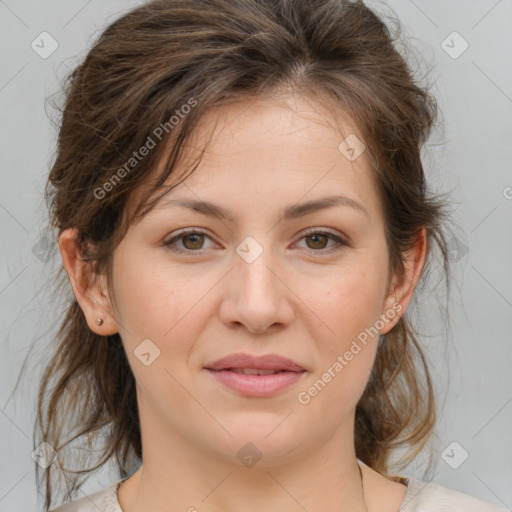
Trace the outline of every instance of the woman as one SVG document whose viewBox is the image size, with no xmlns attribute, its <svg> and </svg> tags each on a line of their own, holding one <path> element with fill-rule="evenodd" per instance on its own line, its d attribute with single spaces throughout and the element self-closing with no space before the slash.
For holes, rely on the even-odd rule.
<svg viewBox="0 0 512 512">
<path fill-rule="evenodd" d="M 439 247 L 447 280 L 449 272 L 444 224 L 446 202 L 428 193 L 419 153 L 437 117 L 435 98 L 416 84 L 383 22 L 360 1 L 218 0 L 153 0 L 123 16 L 106 29 L 84 60 L 70 75 L 55 160 L 47 187 L 52 226 L 58 229 L 60 254 L 74 295 L 58 334 L 59 344 L 42 380 L 38 406 L 41 440 L 55 456 L 46 473 L 46 511 L 51 508 L 56 479 L 66 479 L 70 499 L 81 485 L 70 466 L 72 441 L 79 440 L 86 449 L 81 472 L 87 474 L 114 458 L 121 478 L 100 491 L 57 508 L 59 512 L 107 511 L 124 512 L 266 510 L 428 511 L 500 511 L 495 505 L 440 486 L 393 474 L 390 458 L 397 448 L 408 448 L 401 464 L 411 462 L 431 437 L 436 420 L 433 387 L 418 337 L 406 310 L 431 264 L 433 243 Z M 106 437 L 98 456 L 99 437 Z"/>
</svg>

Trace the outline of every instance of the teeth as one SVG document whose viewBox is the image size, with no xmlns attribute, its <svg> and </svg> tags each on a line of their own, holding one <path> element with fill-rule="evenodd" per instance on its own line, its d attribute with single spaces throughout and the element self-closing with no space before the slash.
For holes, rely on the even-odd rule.
<svg viewBox="0 0 512 512">
<path fill-rule="evenodd" d="M 268 375 L 273 374 L 280 373 L 280 370 L 265 370 L 261 369 L 245 368 L 231 368 L 231 371 L 242 374 L 249 375 Z"/>
</svg>

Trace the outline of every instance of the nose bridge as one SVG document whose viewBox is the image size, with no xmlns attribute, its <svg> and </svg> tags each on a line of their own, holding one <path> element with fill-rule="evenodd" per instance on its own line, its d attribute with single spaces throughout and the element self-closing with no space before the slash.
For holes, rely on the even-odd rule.
<svg viewBox="0 0 512 512">
<path fill-rule="evenodd" d="M 269 295 L 277 286 L 278 289 L 280 284 L 275 281 L 279 281 L 271 270 L 277 266 L 270 244 L 270 235 L 263 240 L 263 236 L 259 236 L 259 241 L 253 236 L 248 236 L 236 247 L 236 252 L 238 256 L 238 260 L 235 266 L 237 272 L 241 273 L 241 280 L 240 285 L 252 295 L 257 296 L 264 293 L 267 299 L 271 299 Z"/>
<path fill-rule="evenodd" d="M 294 312 L 287 297 L 287 288 L 278 277 L 280 266 L 269 245 L 270 236 L 266 237 L 260 236 L 261 243 L 252 236 L 247 236 L 236 248 L 236 253 L 234 261 L 234 267 L 231 272 L 232 280 L 229 293 L 223 306 L 224 321 L 244 324 L 252 332 L 263 332 L 274 323 L 283 324 L 290 322 Z"/>
</svg>

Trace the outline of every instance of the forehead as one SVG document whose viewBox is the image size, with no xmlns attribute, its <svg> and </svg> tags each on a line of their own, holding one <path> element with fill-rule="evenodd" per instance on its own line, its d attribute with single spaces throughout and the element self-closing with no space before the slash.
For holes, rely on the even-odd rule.
<svg viewBox="0 0 512 512">
<path fill-rule="evenodd" d="M 350 135 L 357 135 L 362 139 L 352 120 L 340 111 L 336 113 L 319 100 L 294 94 L 284 96 L 262 97 L 214 108 L 205 113 L 188 141 L 192 147 L 201 147 L 211 137 L 207 152 L 209 156 L 234 156 L 241 153 L 247 156 L 252 152 L 258 152 L 261 148 L 273 150 L 272 154 L 264 153 L 259 154 L 260 159 L 269 159 L 278 160 L 280 154 L 292 161 L 300 160 L 302 156 L 320 155 L 326 151 L 339 155 L 338 145 Z"/>
<path fill-rule="evenodd" d="M 377 196 L 375 178 L 367 160 L 366 149 L 361 136 L 349 117 L 328 109 L 324 104 L 305 97 L 295 95 L 279 98 L 260 98 L 214 108 L 204 114 L 187 141 L 183 153 L 167 183 L 175 182 L 202 153 L 200 161 L 193 173 L 164 196 L 158 204 L 157 209 L 174 199 L 190 199 L 229 204 L 241 209 L 287 204 L 339 193 L 366 204 L 368 210 L 375 209 Z"/>
</svg>

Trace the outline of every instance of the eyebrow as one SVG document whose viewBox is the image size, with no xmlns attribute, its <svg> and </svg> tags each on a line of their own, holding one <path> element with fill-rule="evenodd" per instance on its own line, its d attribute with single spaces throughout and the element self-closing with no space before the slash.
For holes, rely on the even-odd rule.
<svg viewBox="0 0 512 512">
<path fill-rule="evenodd" d="M 290 220 L 297 219 L 317 211 L 337 206 L 349 207 L 370 217 L 368 212 L 362 204 L 353 199 L 346 196 L 329 196 L 322 198 L 289 206 L 285 208 L 282 215 L 284 220 Z M 167 200 L 157 205 L 157 209 L 176 206 L 187 208 L 204 215 L 216 218 L 234 223 L 234 216 L 229 210 L 222 206 L 203 200 L 199 200 L 184 198 L 176 199 Z"/>
</svg>

